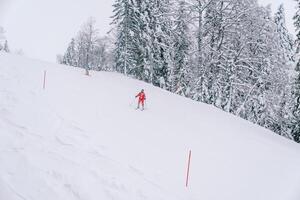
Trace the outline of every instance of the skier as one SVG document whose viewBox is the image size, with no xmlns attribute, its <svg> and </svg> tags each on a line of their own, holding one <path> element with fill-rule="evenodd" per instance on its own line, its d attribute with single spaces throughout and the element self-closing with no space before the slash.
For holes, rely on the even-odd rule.
<svg viewBox="0 0 300 200">
<path fill-rule="evenodd" d="M 142 89 L 141 92 L 140 92 L 134 97 L 137 98 L 138 96 L 138 105 L 136 109 L 139 109 L 140 108 L 140 104 L 142 104 L 142 110 L 144 110 L 144 103 L 146 99 L 146 96 L 144 92 L 144 89 Z"/>
</svg>

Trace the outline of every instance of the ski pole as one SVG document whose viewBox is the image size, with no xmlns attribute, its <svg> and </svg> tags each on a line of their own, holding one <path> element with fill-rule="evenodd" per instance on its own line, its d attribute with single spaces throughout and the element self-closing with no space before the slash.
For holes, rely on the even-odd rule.
<svg viewBox="0 0 300 200">
<path fill-rule="evenodd" d="M 132 107 L 135 102 L 135 98 L 131 101 L 130 106 Z"/>
<path fill-rule="evenodd" d="M 46 78 L 47 72 L 48 71 L 44 70 L 43 84 L 43 88 L 45 91 L 46 83 Z"/>
</svg>

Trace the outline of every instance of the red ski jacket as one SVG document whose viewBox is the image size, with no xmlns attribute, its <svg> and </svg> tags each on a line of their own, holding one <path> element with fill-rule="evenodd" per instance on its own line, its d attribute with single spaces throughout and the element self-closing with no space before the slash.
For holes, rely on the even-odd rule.
<svg viewBox="0 0 300 200">
<path fill-rule="evenodd" d="M 146 97 L 144 92 L 140 92 L 140 93 L 135 96 L 138 97 L 139 97 L 139 101 L 143 101 L 146 100 Z"/>
</svg>

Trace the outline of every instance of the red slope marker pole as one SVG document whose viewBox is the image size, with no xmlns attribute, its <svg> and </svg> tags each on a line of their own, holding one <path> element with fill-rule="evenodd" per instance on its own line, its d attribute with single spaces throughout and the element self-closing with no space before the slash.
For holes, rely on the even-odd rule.
<svg viewBox="0 0 300 200">
<path fill-rule="evenodd" d="M 45 91 L 46 81 L 46 76 L 47 72 L 48 71 L 44 70 L 44 75 L 43 84 L 43 88 Z"/>
<path fill-rule="evenodd" d="M 186 187 L 188 187 L 189 176 L 190 170 L 191 155 L 191 154 L 191 150 L 189 151 L 188 164 L 186 178 Z"/>
</svg>

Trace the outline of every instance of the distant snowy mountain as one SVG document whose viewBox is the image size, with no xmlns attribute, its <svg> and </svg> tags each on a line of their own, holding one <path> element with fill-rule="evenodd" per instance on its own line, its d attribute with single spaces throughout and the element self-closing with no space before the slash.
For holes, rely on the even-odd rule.
<svg viewBox="0 0 300 200">
<path fill-rule="evenodd" d="M 300 145 L 286 139 L 260 127 L 210 106 L 189 100 L 136 80 L 131 79 L 115 73 L 101 72 L 91 72 L 91 76 L 85 76 L 82 69 L 47 63 L 1 53 L 0 58 L 0 200 L 104 200 L 108 199 L 123 200 L 175 200 L 300 200 Z M 136 102 L 134 97 L 141 88 L 145 89 L 147 97 L 147 109 L 143 111 L 135 110 Z M 185 187 L 188 150 L 192 150 L 189 188 Z M 47 71 L 46 82 L 46 90 L 42 89 L 44 69 Z"/>
</svg>

